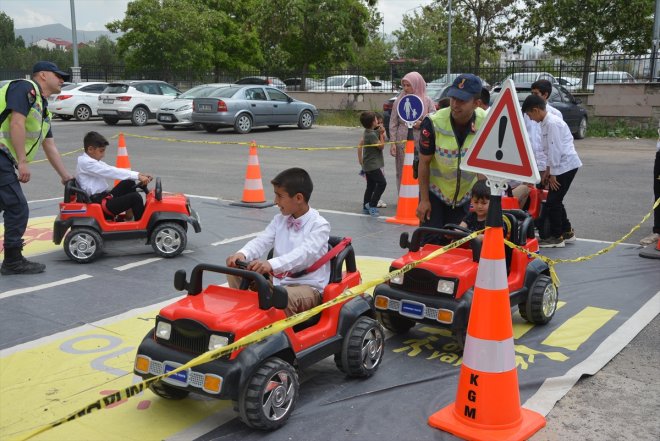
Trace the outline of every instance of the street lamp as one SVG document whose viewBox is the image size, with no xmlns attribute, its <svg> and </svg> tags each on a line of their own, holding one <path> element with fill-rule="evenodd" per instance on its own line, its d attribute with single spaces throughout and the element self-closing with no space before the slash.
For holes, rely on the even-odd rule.
<svg viewBox="0 0 660 441">
<path fill-rule="evenodd" d="M 71 69 L 72 71 L 72 82 L 77 83 L 81 81 L 80 74 L 81 69 L 79 65 L 78 54 L 77 33 L 75 17 L 75 0 L 70 0 L 71 18 L 72 31 L 73 53 L 73 65 Z"/>
<path fill-rule="evenodd" d="M 451 70 L 451 39 L 452 17 L 452 1 L 448 0 L 448 36 L 447 59 L 447 81 L 449 81 Z"/>
</svg>

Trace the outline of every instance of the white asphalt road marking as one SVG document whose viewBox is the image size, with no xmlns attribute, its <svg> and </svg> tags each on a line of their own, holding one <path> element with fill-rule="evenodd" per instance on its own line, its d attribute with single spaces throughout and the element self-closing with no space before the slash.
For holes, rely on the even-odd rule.
<svg viewBox="0 0 660 441">
<path fill-rule="evenodd" d="M 163 260 L 163 258 L 161 257 L 157 257 L 155 258 L 151 258 L 127 264 L 122 266 L 117 267 L 113 268 L 118 271 L 123 271 L 151 263 L 156 261 Z"/>
<path fill-rule="evenodd" d="M 43 202 L 58 201 L 62 200 L 62 197 L 54 197 L 56 198 L 52 198 L 39 200 L 28 201 L 28 204 Z M 34 218 L 32 219 L 36 219 L 38 218 Z M 41 216 L 44 217 L 46 216 Z"/>
<path fill-rule="evenodd" d="M 246 235 L 240 236 L 224 239 L 220 241 L 212 243 L 211 245 L 214 246 L 222 245 L 239 241 L 245 239 L 249 238 L 254 237 L 261 233 L 261 231 L 253 233 L 251 233 Z"/>
<path fill-rule="evenodd" d="M 2 299 L 13 296 L 37 291 L 53 287 L 67 284 L 94 277 L 87 274 L 83 274 L 78 276 L 44 284 L 34 286 L 30 287 L 11 290 L 0 293 L 0 299 Z"/>
</svg>

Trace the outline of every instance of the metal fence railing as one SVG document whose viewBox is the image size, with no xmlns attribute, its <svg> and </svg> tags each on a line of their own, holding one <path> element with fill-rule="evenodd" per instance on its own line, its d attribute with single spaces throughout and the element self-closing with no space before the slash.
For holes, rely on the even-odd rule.
<svg viewBox="0 0 660 441">
<path fill-rule="evenodd" d="M 427 82 L 446 80 L 446 66 L 429 66 L 413 62 L 393 63 L 381 70 L 363 70 L 359 68 L 336 70 L 311 70 L 304 72 L 292 69 L 286 70 L 246 70 L 240 71 L 218 70 L 205 72 L 194 70 L 173 71 L 169 70 L 130 69 L 122 65 L 81 65 L 81 81 L 107 81 L 147 79 L 168 81 L 183 90 L 204 83 L 233 83 L 245 77 L 262 77 L 264 82 L 291 91 L 339 91 L 358 92 L 379 91 L 392 92 L 398 90 L 401 79 L 408 71 L 419 71 Z M 585 66 L 582 61 L 569 61 L 558 59 L 513 60 L 504 62 L 498 66 L 482 66 L 478 68 L 453 62 L 452 73 L 475 73 L 491 85 L 496 85 L 511 75 L 516 82 L 531 82 L 540 77 L 549 77 L 573 91 L 592 91 L 595 83 L 610 82 L 641 82 L 658 81 L 656 58 L 653 54 L 597 54 L 589 65 Z M 22 78 L 29 72 L 12 70 L 0 70 L 0 79 Z"/>
</svg>

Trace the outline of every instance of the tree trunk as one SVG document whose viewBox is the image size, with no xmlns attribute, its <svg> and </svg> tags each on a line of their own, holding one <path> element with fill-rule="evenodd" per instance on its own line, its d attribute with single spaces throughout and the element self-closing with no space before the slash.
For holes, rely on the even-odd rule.
<svg viewBox="0 0 660 441">
<path fill-rule="evenodd" d="M 591 67 L 591 63 L 593 55 L 593 47 L 590 43 L 585 48 L 584 62 L 582 76 L 582 89 L 586 91 L 587 87 L 588 78 L 590 71 Z M 596 77 L 596 73 L 594 76 L 594 84 Z"/>
</svg>

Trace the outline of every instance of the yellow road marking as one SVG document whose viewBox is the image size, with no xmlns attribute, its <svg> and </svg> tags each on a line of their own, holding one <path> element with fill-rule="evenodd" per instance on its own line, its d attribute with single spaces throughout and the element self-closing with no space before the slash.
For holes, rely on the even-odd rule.
<svg viewBox="0 0 660 441">
<path fill-rule="evenodd" d="M 519 315 L 519 311 L 517 309 L 513 314 L 513 334 L 515 339 L 519 339 L 535 326 L 535 325 L 525 320 Z M 557 306 L 557 311 L 567 303 L 563 301 L 558 301 Z"/>
<path fill-rule="evenodd" d="M 567 320 L 558 328 L 549 335 L 542 343 L 545 345 L 564 348 L 572 350 L 576 350 L 594 333 L 606 324 L 619 311 L 588 306 Z"/>
<path fill-rule="evenodd" d="M 24 237 L 25 245 L 23 251 L 24 256 L 40 254 L 58 249 L 60 246 L 56 245 L 52 242 L 53 228 L 53 224 L 56 216 L 43 216 L 45 217 L 29 218 L 28 225 Z M 0 224 L 0 236 L 4 236 L 4 224 Z M 0 256 L 4 256 L 4 250 L 1 250 Z"/>
</svg>

